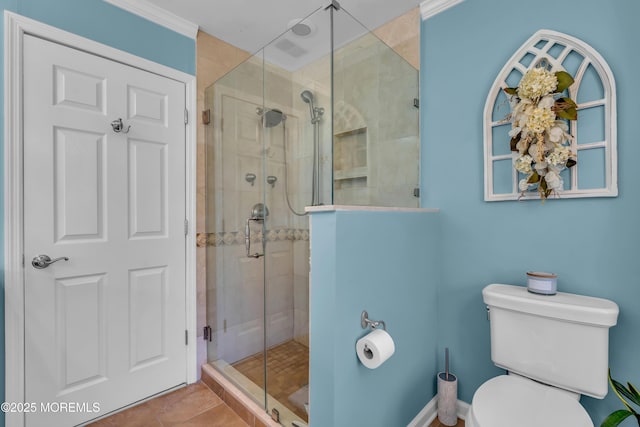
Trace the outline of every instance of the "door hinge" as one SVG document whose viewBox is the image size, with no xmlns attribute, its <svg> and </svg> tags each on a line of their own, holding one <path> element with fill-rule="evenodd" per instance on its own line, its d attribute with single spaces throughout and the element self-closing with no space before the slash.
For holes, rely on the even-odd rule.
<svg viewBox="0 0 640 427">
<path fill-rule="evenodd" d="M 189 117 L 188 112 L 188 111 L 186 108 L 184 111 L 184 123 L 185 125 L 188 124 Z"/>
<path fill-rule="evenodd" d="M 184 221 L 184 231 L 186 237 L 188 234 L 189 226 L 189 222 L 186 218 Z"/>
<path fill-rule="evenodd" d="M 185 330 L 185 345 L 188 346 L 188 330 Z"/>
<path fill-rule="evenodd" d="M 207 325 L 208 326 L 204 326 L 203 331 L 203 340 L 211 342 L 212 340 L 212 331 L 211 327 Z"/>
</svg>

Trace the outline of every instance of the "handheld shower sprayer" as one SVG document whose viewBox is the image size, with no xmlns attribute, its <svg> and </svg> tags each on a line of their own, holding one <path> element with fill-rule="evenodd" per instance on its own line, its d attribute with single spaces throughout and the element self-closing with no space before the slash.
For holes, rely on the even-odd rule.
<svg viewBox="0 0 640 427">
<path fill-rule="evenodd" d="M 314 106 L 313 101 L 314 97 L 312 93 L 308 90 L 303 90 L 300 95 L 302 99 L 305 103 L 309 104 L 310 115 L 312 120 L 313 120 L 315 115 L 314 110 Z"/>
</svg>

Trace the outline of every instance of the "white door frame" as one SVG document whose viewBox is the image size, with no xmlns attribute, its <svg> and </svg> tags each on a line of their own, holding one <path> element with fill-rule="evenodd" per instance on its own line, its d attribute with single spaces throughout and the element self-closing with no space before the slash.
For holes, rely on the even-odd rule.
<svg viewBox="0 0 640 427">
<path fill-rule="evenodd" d="M 186 322 L 188 333 L 186 380 L 190 383 L 197 381 L 196 310 L 195 254 L 196 136 L 195 115 L 196 107 L 196 77 L 168 67 L 16 14 L 5 11 L 4 20 L 4 187 L 5 323 L 5 402 L 23 402 L 25 397 L 25 363 L 24 262 L 23 175 L 23 111 L 22 76 L 23 38 L 26 33 L 175 80 L 185 83 L 185 104 L 190 116 L 185 130 L 186 148 L 186 218 L 189 222 L 186 244 Z M 5 413 L 5 419 L 7 427 L 23 427 L 26 422 L 22 413 Z"/>
</svg>

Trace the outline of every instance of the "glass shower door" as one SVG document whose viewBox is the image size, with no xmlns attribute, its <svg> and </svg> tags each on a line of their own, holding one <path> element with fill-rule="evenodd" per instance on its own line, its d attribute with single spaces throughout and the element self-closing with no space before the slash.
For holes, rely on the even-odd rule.
<svg viewBox="0 0 640 427">
<path fill-rule="evenodd" d="M 265 351 L 264 328 L 264 252 L 262 241 L 264 222 L 264 178 L 262 116 L 262 59 L 253 56 L 206 90 L 206 103 L 211 109 L 212 121 L 207 127 L 206 161 L 207 165 L 207 223 L 208 239 L 207 262 L 207 323 L 211 328 L 211 337 L 208 346 L 208 359 L 211 365 L 262 406 L 265 404 L 264 383 L 265 372 L 261 357 Z"/>
</svg>

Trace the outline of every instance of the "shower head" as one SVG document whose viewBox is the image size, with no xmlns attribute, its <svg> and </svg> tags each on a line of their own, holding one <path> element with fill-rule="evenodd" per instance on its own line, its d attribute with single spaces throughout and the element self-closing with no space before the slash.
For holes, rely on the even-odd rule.
<svg viewBox="0 0 640 427">
<path fill-rule="evenodd" d="M 263 123 L 265 127 L 270 128 L 279 125 L 283 121 L 287 119 L 283 112 L 277 109 L 269 109 L 264 113 L 263 118 Z"/>
<path fill-rule="evenodd" d="M 313 105 L 313 100 L 314 98 L 313 93 L 308 90 L 304 90 L 300 95 L 302 99 L 305 103 L 309 103 L 309 104 Z"/>
<path fill-rule="evenodd" d="M 303 90 L 300 95 L 302 99 L 305 103 L 309 104 L 309 108 L 310 114 L 312 124 L 316 118 L 315 116 L 314 107 L 314 97 L 312 92 L 308 90 Z"/>
</svg>

